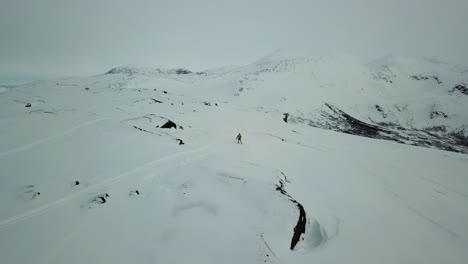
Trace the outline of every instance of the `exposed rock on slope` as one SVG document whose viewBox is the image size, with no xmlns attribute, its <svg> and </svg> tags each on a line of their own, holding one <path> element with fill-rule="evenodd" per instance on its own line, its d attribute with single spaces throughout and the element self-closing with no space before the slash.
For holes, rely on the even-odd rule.
<svg viewBox="0 0 468 264">
<path fill-rule="evenodd" d="M 181 75 L 192 74 L 192 72 L 186 69 L 181 68 L 173 69 L 154 68 L 142 67 L 137 67 L 123 66 L 121 67 L 117 67 L 113 68 L 106 73 L 107 74 L 118 74 L 139 75 L 165 75 L 163 74 L 170 75 Z"/>
<path fill-rule="evenodd" d="M 468 153 L 468 139 L 465 135 L 465 128 L 460 128 L 457 132 L 445 133 L 440 131 L 429 129 L 424 130 L 410 129 L 405 128 L 396 124 L 388 125 L 378 125 L 364 122 L 350 115 L 338 108 L 326 102 L 320 111 L 316 114 L 309 118 L 294 116 L 290 116 L 290 123 L 305 123 L 310 126 L 366 137 L 394 141 L 400 143 L 426 147 L 432 147 L 450 151 Z"/>
</svg>

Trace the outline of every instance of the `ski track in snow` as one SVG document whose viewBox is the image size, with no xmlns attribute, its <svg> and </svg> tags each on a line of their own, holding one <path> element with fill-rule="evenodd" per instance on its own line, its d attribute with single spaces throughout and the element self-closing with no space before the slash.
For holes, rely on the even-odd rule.
<svg viewBox="0 0 468 264">
<path fill-rule="evenodd" d="M 465 198 L 468 198 L 468 195 L 459 191 L 458 191 L 453 188 L 447 186 L 429 178 L 422 176 L 417 176 L 420 178 L 426 181 L 443 188 L 447 190 L 457 194 Z"/>
<path fill-rule="evenodd" d="M 3 152 L 0 153 L 0 158 L 6 156 L 20 152 L 34 147 L 41 144 L 59 137 L 73 132 L 77 130 L 91 125 L 100 121 L 102 121 L 106 119 L 104 118 L 101 118 L 93 120 L 81 124 L 77 126 L 64 131 L 42 139 L 40 139 L 29 144 L 19 147 Z"/>
<path fill-rule="evenodd" d="M 150 161 L 129 171 L 122 173 L 115 177 L 103 181 L 86 189 L 84 189 L 75 193 L 64 197 L 60 199 L 31 210 L 13 217 L 7 219 L 0 222 L 0 230 L 6 227 L 28 219 L 64 205 L 69 201 L 79 197 L 84 194 L 88 193 L 103 186 L 113 184 L 118 182 L 124 178 L 145 169 L 148 169 L 160 163 L 171 161 L 171 160 L 182 157 L 186 155 L 189 156 L 194 154 L 203 152 L 205 150 L 209 150 L 213 148 L 214 144 L 209 144 L 199 148 L 177 153 L 166 157 Z M 182 162 L 177 162 L 174 167 L 183 166 L 195 161 L 197 159 L 191 159 L 180 163 Z M 145 177 L 146 180 L 161 175 L 161 172 L 156 174 L 150 175 Z M 216 149 L 212 151 L 207 151 L 207 154 L 211 154 L 216 151 Z M 71 131 L 78 128 L 67 130 Z"/>
<path fill-rule="evenodd" d="M 458 238 L 458 234 L 440 223 L 427 216 L 412 206 L 407 202 L 402 199 L 397 193 L 389 189 L 390 188 L 385 188 L 385 190 L 392 194 L 395 198 L 399 200 L 403 206 L 407 208 L 407 209 L 428 222 L 437 228 L 438 228 L 442 230 L 451 236 L 454 237 Z"/>
</svg>

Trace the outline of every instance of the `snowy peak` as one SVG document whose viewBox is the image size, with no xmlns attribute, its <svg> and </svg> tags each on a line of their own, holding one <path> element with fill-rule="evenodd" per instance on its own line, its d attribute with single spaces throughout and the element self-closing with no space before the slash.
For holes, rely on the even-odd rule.
<svg viewBox="0 0 468 264">
<path fill-rule="evenodd" d="M 420 81 L 432 81 L 438 84 L 442 83 L 443 79 L 451 81 L 458 78 L 459 79 L 467 78 L 467 66 L 455 65 L 439 60 L 430 58 L 422 57 L 387 56 L 372 62 L 368 64 L 369 69 L 377 76 L 382 75 L 382 76 L 391 77 L 386 79 L 387 83 L 398 77 L 402 77 L 413 80 Z"/>
<path fill-rule="evenodd" d="M 349 68 L 356 67 L 356 66 L 361 68 L 365 66 L 361 63 L 360 63 L 358 59 L 350 55 L 342 53 L 332 54 L 324 56 L 315 56 L 305 53 L 296 52 L 290 51 L 285 51 L 281 50 L 273 53 L 260 59 L 249 65 L 249 67 L 254 68 L 262 68 L 260 67 L 270 68 L 274 67 L 278 68 L 278 65 L 287 65 L 291 66 L 307 64 L 312 68 L 319 68 L 323 66 L 330 65 L 343 65 Z"/>
<path fill-rule="evenodd" d="M 415 57 L 393 56 L 386 56 L 368 63 L 369 68 L 374 70 L 378 70 L 384 67 L 397 68 L 403 68 L 407 70 L 415 70 L 419 71 L 424 70 L 430 71 L 439 72 L 444 69 L 444 71 L 453 71 L 459 73 L 467 72 L 468 68 L 466 66 L 451 64 L 447 62 L 434 58 L 424 57 Z"/>
</svg>

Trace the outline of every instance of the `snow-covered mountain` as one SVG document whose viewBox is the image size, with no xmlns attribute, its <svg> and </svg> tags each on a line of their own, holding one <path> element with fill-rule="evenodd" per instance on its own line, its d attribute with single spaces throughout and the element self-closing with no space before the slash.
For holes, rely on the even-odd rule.
<svg viewBox="0 0 468 264">
<path fill-rule="evenodd" d="M 347 55 L 313 58 L 281 53 L 276 53 L 245 66 L 231 66 L 198 72 L 187 70 L 127 66 L 114 68 L 104 74 L 91 77 L 36 82 L 0 91 L 0 263 L 345 263 L 468 263 L 468 175 L 468 68 L 425 58 L 387 57 L 366 65 Z M 239 131 L 243 136 L 241 145 L 234 142 Z"/>
<path fill-rule="evenodd" d="M 466 128 L 468 123 L 466 84 L 468 80 L 468 70 L 460 66 L 454 66 L 433 60 L 414 58 L 387 57 L 365 66 L 353 58 L 341 56 L 316 59 L 293 59 L 267 60 L 268 64 L 261 63 L 260 70 L 248 72 L 239 83 L 249 90 L 259 90 L 245 95 L 255 100 L 267 96 L 274 102 L 275 108 L 288 114 L 292 122 L 305 122 L 312 126 L 372 137 L 388 139 L 404 143 L 422 146 L 429 146 L 454 151 L 466 152 L 468 131 Z"/>
</svg>

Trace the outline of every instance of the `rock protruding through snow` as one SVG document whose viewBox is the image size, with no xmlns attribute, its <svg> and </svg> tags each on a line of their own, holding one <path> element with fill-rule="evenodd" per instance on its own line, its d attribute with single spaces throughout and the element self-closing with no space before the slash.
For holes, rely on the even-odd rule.
<svg viewBox="0 0 468 264">
<path fill-rule="evenodd" d="M 354 117 L 330 103 L 325 103 L 319 113 L 308 119 L 297 116 L 290 116 L 290 123 L 307 123 L 309 126 L 327 129 L 354 135 L 378 139 L 393 141 L 404 144 L 426 147 L 431 147 L 454 152 L 468 153 L 466 146 L 468 142 L 457 132 L 459 129 L 451 132 L 447 132 L 445 127 L 436 128 L 430 127 L 423 130 L 405 128 L 397 124 L 385 123 L 374 124 L 365 122 Z M 447 119 L 451 117 L 439 110 L 434 110 L 430 115 L 431 120 L 437 117 Z M 375 109 L 384 115 L 383 109 L 376 104 Z"/>
<path fill-rule="evenodd" d="M 161 128 L 169 129 L 173 128 L 177 129 L 177 126 L 173 121 L 169 120 L 165 123 L 165 124 L 160 127 Z"/>
<path fill-rule="evenodd" d="M 289 195 L 285 190 L 284 187 L 284 183 L 281 179 L 278 186 L 277 184 L 276 186 L 276 190 L 280 192 L 284 195 L 289 198 L 290 201 L 296 205 L 299 211 L 299 215 L 298 220 L 296 225 L 293 229 L 293 236 L 292 234 L 290 249 L 293 250 L 296 246 L 300 240 L 302 235 L 305 234 L 307 221 L 306 213 L 303 206 Z"/>
</svg>

